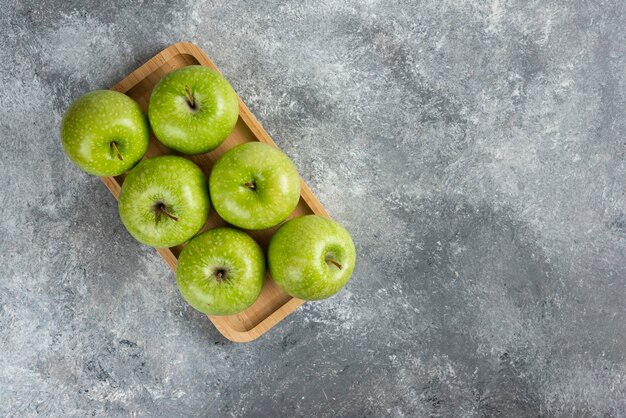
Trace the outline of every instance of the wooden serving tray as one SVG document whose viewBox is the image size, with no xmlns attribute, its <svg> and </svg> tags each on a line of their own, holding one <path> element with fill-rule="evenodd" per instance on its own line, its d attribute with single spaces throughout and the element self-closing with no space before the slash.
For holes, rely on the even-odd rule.
<svg viewBox="0 0 626 418">
<path fill-rule="evenodd" d="M 263 289 L 257 301 L 250 307 L 239 314 L 228 316 L 208 316 L 216 328 L 228 339 L 235 342 L 247 342 L 258 338 L 298 308 L 304 301 L 287 295 L 274 283 L 268 271 Z M 146 114 L 151 92 L 159 80 L 167 73 L 178 68 L 190 65 L 203 65 L 218 71 L 216 66 L 201 49 L 192 43 L 182 42 L 170 46 L 155 56 L 114 86 L 112 90 L 121 92 L 136 100 Z M 277 146 L 239 97 L 239 118 L 233 131 L 223 144 L 211 152 L 195 156 L 184 156 L 197 164 L 203 171 L 207 177 L 216 161 L 223 153 L 239 144 L 251 141 L 257 141 Z M 313 213 L 324 216 L 328 216 L 327 212 L 305 183 L 301 179 L 301 198 L 290 218 Z M 177 265 L 177 258 L 185 244 L 176 247 L 156 249 L 175 272 Z M 144 158 L 167 154 L 178 154 L 161 144 L 151 133 L 148 151 Z M 245 231 L 257 241 L 265 251 L 277 227 L 258 231 Z M 113 177 L 100 177 L 117 200 L 125 175 Z M 204 230 L 227 224 L 212 208 Z"/>
</svg>

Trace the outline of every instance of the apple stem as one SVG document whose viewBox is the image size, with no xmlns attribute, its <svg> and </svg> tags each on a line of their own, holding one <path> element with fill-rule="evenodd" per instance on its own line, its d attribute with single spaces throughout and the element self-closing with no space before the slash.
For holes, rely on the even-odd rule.
<svg viewBox="0 0 626 418">
<path fill-rule="evenodd" d="M 120 161 L 123 161 L 123 158 L 117 146 L 117 143 L 114 141 L 110 143 L 111 146 L 115 152 L 117 156 Z"/>
<path fill-rule="evenodd" d="M 336 261 L 332 259 L 327 259 L 327 262 L 331 263 L 337 267 L 337 268 L 341 270 L 342 269 L 342 265 Z"/>
<path fill-rule="evenodd" d="M 173 215 L 169 212 L 166 209 L 166 208 L 165 204 L 161 203 L 159 203 L 156 208 L 157 210 L 156 214 L 157 218 L 157 222 L 160 221 L 161 215 L 164 214 L 174 221 L 178 221 L 179 218 Z"/>
<path fill-rule="evenodd" d="M 188 85 L 186 85 L 185 88 L 187 99 L 189 106 L 193 109 L 195 109 L 196 105 L 195 104 L 195 100 L 193 95 Z"/>
<path fill-rule="evenodd" d="M 244 186 L 248 187 L 249 189 L 254 190 L 256 189 L 256 184 L 253 182 L 247 182 L 243 184 L 245 185 Z"/>
</svg>

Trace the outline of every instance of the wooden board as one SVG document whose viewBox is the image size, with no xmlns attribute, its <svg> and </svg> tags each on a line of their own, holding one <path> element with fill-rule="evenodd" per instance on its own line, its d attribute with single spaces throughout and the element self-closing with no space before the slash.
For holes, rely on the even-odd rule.
<svg viewBox="0 0 626 418">
<path fill-rule="evenodd" d="M 216 328 L 228 339 L 235 342 L 247 342 L 258 338 L 299 307 L 304 301 L 285 294 L 273 281 L 268 271 L 263 289 L 257 301 L 248 309 L 238 314 L 229 316 L 208 316 Z M 137 101 L 146 114 L 151 92 L 159 80 L 170 71 L 189 65 L 203 65 L 218 71 L 216 67 L 203 51 L 192 43 L 182 42 L 171 45 L 118 83 L 111 89 L 124 93 Z M 243 102 L 239 98 L 239 118 L 234 130 L 222 145 L 211 152 L 195 156 L 184 156 L 197 164 L 208 178 L 212 166 L 223 153 L 237 145 L 251 141 L 258 141 L 277 146 Z M 305 183 L 301 180 L 301 198 L 290 218 L 313 213 L 324 216 L 329 215 Z M 173 270 L 176 271 L 178 256 L 184 245 L 157 250 Z M 164 146 L 151 134 L 149 148 L 144 158 L 167 154 L 178 154 Z M 102 181 L 117 199 L 119 195 L 125 175 L 114 177 L 101 177 Z M 277 227 L 269 229 L 257 231 L 246 231 L 266 250 L 270 239 Z M 227 224 L 212 208 L 205 229 Z"/>
</svg>

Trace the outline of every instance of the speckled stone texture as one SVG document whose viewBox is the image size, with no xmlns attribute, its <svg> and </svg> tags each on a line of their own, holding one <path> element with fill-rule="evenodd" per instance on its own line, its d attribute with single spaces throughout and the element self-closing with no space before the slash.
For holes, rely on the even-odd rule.
<svg viewBox="0 0 626 418">
<path fill-rule="evenodd" d="M 379 0 L 342 2 L 210 1 L 0 1 L 0 249 L 4 259 L 0 285 L 0 415 L 19 416 L 302 416 L 321 417 L 442 416 L 626 416 L 626 1 L 504 1 Z M 133 241 L 118 219 L 116 202 L 98 179 L 81 172 L 64 156 L 57 131 L 62 115 L 72 100 L 88 90 L 110 86 L 169 44 L 183 39 L 195 42 L 210 55 L 335 218 L 352 232 L 359 257 L 353 280 L 336 298 L 306 305 L 255 343 L 231 344 L 203 316 L 186 305 L 176 288 L 173 274 L 154 251 Z"/>
</svg>

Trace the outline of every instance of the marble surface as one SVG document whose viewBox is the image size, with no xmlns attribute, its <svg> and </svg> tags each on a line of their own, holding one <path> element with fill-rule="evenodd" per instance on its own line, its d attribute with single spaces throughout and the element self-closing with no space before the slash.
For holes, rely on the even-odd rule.
<svg viewBox="0 0 626 418">
<path fill-rule="evenodd" d="M 622 1 L 461 1 L 438 0 L 294 1 L 14 1 L 0 0 L 0 248 L 3 258 L 0 291 L 0 416 L 309 416 L 313 417 L 626 416 L 626 3 Z M 115 201 L 99 180 L 72 166 L 60 147 L 58 124 L 69 103 L 87 90 L 109 87 L 166 46 L 185 39 L 196 43 L 210 55 L 332 214 L 352 232 L 359 256 L 353 279 L 337 297 L 306 305 L 262 338 L 250 344 L 231 344 L 181 299 L 170 270 L 154 251 L 133 241 L 120 222 Z"/>
</svg>

